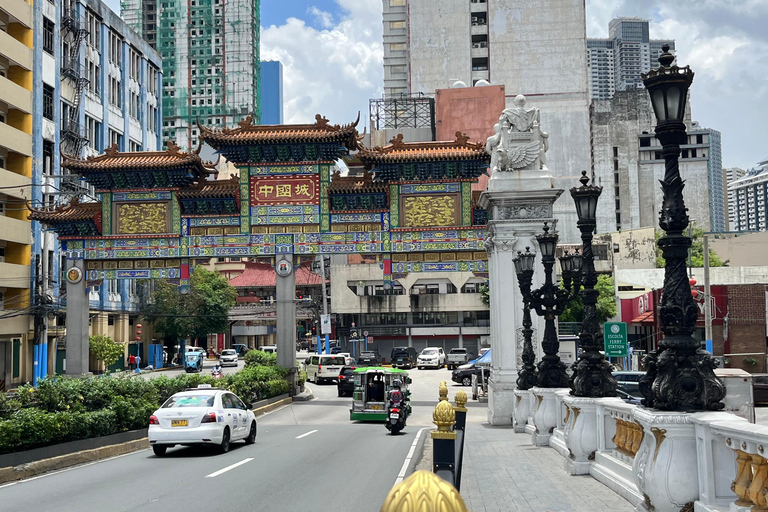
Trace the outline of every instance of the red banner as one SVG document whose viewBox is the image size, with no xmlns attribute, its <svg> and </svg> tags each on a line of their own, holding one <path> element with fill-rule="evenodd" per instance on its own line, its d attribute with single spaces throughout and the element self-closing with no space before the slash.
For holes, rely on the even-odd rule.
<svg viewBox="0 0 768 512">
<path fill-rule="evenodd" d="M 311 176 L 297 176 L 283 177 L 279 176 L 269 177 L 252 177 L 250 184 L 250 206 L 284 204 L 319 204 L 319 175 Z"/>
</svg>

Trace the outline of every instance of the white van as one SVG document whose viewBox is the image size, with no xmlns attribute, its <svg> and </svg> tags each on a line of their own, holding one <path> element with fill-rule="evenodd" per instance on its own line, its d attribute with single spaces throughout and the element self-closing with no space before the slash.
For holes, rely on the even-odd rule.
<svg viewBox="0 0 768 512">
<path fill-rule="evenodd" d="M 259 347 L 259 350 L 268 353 L 276 353 L 276 346 L 274 345 L 270 345 L 272 346 L 263 346 Z"/>
<path fill-rule="evenodd" d="M 308 356 L 304 362 L 304 368 L 307 374 L 307 380 L 316 383 L 320 383 L 324 381 L 330 381 L 338 379 L 340 372 L 345 365 L 345 357 L 337 354 L 327 355 L 315 355 Z"/>
</svg>

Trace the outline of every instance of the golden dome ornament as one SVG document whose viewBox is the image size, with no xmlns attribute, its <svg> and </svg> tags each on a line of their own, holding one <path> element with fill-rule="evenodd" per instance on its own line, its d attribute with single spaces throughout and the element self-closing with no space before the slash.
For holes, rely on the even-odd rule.
<svg viewBox="0 0 768 512">
<path fill-rule="evenodd" d="M 432 439 L 456 439 L 456 432 L 452 431 L 452 427 L 456 424 L 456 415 L 453 406 L 446 400 L 438 403 L 433 412 L 433 423 L 437 426 L 437 430 L 431 432 Z"/>
<path fill-rule="evenodd" d="M 447 386 L 446 381 L 441 381 L 439 388 L 439 400 L 442 401 L 447 401 L 448 399 L 448 390 Z"/>
<path fill-rule="evenodd" d="M 458 411 L 466 412 L 466 405 L 468 398 L 466 392 L 462 390 L 460 390 L 455 393 L 454 399 L 455 403 L 455 409 Z"/>
<path fill-rule="evenodd" d="M 469 512 L 459 492 L 450 484 L 432 472 L 422 470 L 414 473 L 391 489 L 379 512 Z"/>
</svg>

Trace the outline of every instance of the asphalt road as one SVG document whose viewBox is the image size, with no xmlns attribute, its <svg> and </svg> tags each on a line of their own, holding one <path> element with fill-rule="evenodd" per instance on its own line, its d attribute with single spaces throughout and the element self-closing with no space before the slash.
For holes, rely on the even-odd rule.
<svg viewBox="0 0 768 512">
<path fill-rule="evenodd" d="M 145 372 L 141 374 L 141 377 L 145 379 L 150 379 L 162 375 L 164 375 L 171 378 L 186 372 L 181 366 L 177 368 L 174 368 L 159 370 L 151 372 Z M 237 367 L 231 366 L 222 367 L 223 374 L 228 374 L 235 373 L 244 367 L 244 359 L 240 357 Z M 218 360 L 214 359 L 205 359 L 203 363 L 203 369 L 202 373 L 209 376 L 213 367 L 217 364 Z"/>
<path fill-rule="evenodd" d="M 308 402 L 296 402 L 258 418 L 259 431 L 255 445 L 233 444 L 230 452 L 222 456 L 198 447 L 175 447 L 161 458 L 146 450 L 29 479 L 0 487 L 1 510 L 56 511 L 160 511 L 298 511 L 309 510 L 343 512 L 377 511 L 400 473 L 412 444 L 422 426 L 432 428 L 431 415 L 438 398 L 438 387 L 441 380 L 449 381 L 450 397 L 461 387 L 450 384 L 450 372 L 443 370 L 411 371 L 414 411 L 403 434 L 392 437 L 381 423 L 350 422 L 349 417 L 350 398 L 338 398 L 335 384 L 310 385 L 317 398 Z M 485 406 L 470 401 L 469 421 L 485 421 Z"/>
</svg>

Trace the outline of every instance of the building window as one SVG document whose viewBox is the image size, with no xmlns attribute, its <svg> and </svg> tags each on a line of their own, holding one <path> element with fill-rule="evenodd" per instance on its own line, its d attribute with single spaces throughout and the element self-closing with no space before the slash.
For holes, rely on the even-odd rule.
<svg viewBox="0 0 768 512">
<path fill-rule="evenodd" d="M 129 52 L 130 60 L 130 77 L 136 81 L 136 82 L 140 82 L 141 56 L 135 49 L 131 48 Z"/>
<path fill-rule="evenodd" d="M 43 88 L 43 117 L 50 120 L 54 120 L 54 88 L 44 83 Z"/>
<path fill-rule="evenodd" d="M 123 135 L 118 132 L 114 130 L 110 129 L 109 132 L 109 146 L 117 145 L 116 146 L 120 152 L 123 150 Z"/>
<path fill-rule="evenodd" d="M 51 55 L 55 54 L 54 53 L 54 23 L 47 18 L 44 18 L 43 31 L 43 50 Z"/>
<path fill-rule="evenodd" d="M 87 35 L 87 41 L 89 45 L 98 51 L 100 48 L 100 34 L 101 22 L 92 11 L 86 9 L 86 23 L 88 32 Z"/>
<path fill-rule="evenodd" d="M 86 135 L 88 139 L 88 146 L 92 149 L 97 151 L 101 151 L 101 123 L 90 117 L 86 115 Z"/>
<path fill-rule="evenodd" d="M 111 62 L 118 66 L 121 66 L 122 58 L 121 60 L 122 48 L 122 40 L 118 34 L 114 31 L 110 31 L 110 49 L 109 58 Z"/>
<path fill-rule="evenodd" d="M 88 78 L 88 90 L 94 94 L 99 95 L 100 91 L 99 85 L 100 81 L 100 69 L 99 65 L 93 62 L 89 61 L 87 62 Z"/>
<path fill-rule="evenodd" d="M 43 171 L 44 175 L 48 176 L 52 176 L 54 174 L 53 167 L 54 143 L 47 140 L 43 140 Z"/>
<path fill-rule="evenodd" d="M 113 106 L 120 108 L 121 104 L 122 89 L 120 80 L 116 77 L 110 76 L 109 102 Z"/>
<path fill-rule="evenodd" d="M 406 47 L 405 43 L 392 43 L 389 45 L 391 53 L 392 52 L 399 51 L 405 51 Z"/>
<path fill-rule="evenodd" d="M 406 25 L 405 21 L 391 21 L 390 24 L 390 29 L 405 29 Z"/>
</svg>

